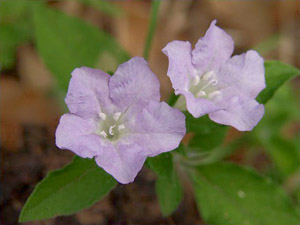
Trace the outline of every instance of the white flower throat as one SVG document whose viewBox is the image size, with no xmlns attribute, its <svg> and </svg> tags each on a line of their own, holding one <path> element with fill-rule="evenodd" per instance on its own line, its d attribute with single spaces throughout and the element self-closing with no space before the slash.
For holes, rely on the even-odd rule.
<svg viewBox="0 0 300 225">
<path fill-rule="evenodd" d="M 218 83 L 218 79 L 217 81 L 216 75 L 214 71 L 210 71 L 200 76 L 197 74 L 192 80 L 190 84 L 189 91 L 194 94 L 195 97 L 198 98 L 206 98 L 211 99 L 216 97 L 220 95 L 222 93 L 221 92 L 217 90 L 216 86 Z"/>
<path fill-rule="evenodd" d="M 110 140 L 114 140 L 118 138 L 123 130 L 125 130 L 125 126 L 122 122 L 121 124 L 122 114 L 121 112 L 117 112 L 112 115 L 108 115 L 102 112 L 100 112 L 99 115 L 100 119 L 100 123 L 99 127 L 97 131 L 97 134 L 105 138 Z"/>
<path fill-rule="evenodd" d="M 221 97 L 221 93 L 217 88 L 218 81 L 216 75 L 214 71 L 210 71 L 200 76 L 198 72 L 197 71 L 197 75 L 193 77 L 190 81 L 189 88 L 187 88 L 187 91 L 191 92 L 194 96 L 196 98 L 205 98 L 210 100 L 217 99 Z M 174 106 L 174 107 L 179 109 L 183 111 L 186 110 L 186 100 L 185 98 L 182 94 L 178 99 Z"/>
</svg>

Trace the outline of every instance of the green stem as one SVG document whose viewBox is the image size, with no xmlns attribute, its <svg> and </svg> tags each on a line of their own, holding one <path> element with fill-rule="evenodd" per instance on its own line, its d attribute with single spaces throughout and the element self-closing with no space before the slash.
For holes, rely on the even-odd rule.
<svg viewBox="0 0 300 225">
<path fill-rule="evenodd" d="M 144 52 L 144 58 L 147 60 L 149 56 L 149 52 L 152 44 L 153 38 L 155 31 L 157 23 L 157 20 L 159 8 L 161 1 L 162 0 L 152 0 L 151 13 L 150 23 L 149 25 L 148 32 L 145 45 Z"/>
<path fill-rule="evenodd" d="M 173 107 L 177 101 L 180 96 L 179 95 L 175 95 L 175 94 L 173 91 L 168 100 L 168 104 Z"/>
</svg>

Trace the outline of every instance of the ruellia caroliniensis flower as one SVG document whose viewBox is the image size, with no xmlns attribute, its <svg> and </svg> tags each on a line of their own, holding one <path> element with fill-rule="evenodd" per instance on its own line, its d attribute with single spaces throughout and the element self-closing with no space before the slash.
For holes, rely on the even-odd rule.
<svg viewBox="0 0 300 225">
<path fill-rule="evenodd" d="M 158 155 L 163 152 L 171 151 L 178 146 L 186 131 L 184 114 L 178 110 L 172 108 L 165 103 L 160 101 L 159 82 L 157 78 L 149 68 L 147 63 L 142 57 L 135 57 L 130 60 L 120 65 L 114 75 L 111 76 L 100 70 L 83 67 L 75 69 L 72 74 L 67 95 L 65 101 L 71 113 L 64 114 L 61 118 L 56 133 L 56 145 L 62 149 L 67 149 L 84 158 L 91 158 L 95 157 L 96 163 L 121 183 L 125 184 L 132 182 L 142 167 L 146 158 Z"/>
<path fill-rule="evenodd" d="M 223 30 L 216 26 L 216 19 L 211 24 L 204 37 L 200 38 L 196 44 L 194 49 L 192 49 L 190 42 L 180 41 L 172 41 L 161 51 L 168 56 L 169 60 L 168 76 L 169 76 L 176 95 L 181 95 L 175 105 L 175 107 L 184 110 L 188 110 L 193 116 L 197 118 L 208 113 L 210 119 L 218 123 L 232 126 L 239 130 L 244 131 L 252 130 L 255 125 L 260 121 L 264 113 L 264 106 L 258 103 L 255 99 L 260 92 L 265 88 L 264 65 L 263 59 L 256 51 L 250 50 L 243 54 L 231 57 L 234 49 L 234 44 L 232 38 Z"/>
</svg>

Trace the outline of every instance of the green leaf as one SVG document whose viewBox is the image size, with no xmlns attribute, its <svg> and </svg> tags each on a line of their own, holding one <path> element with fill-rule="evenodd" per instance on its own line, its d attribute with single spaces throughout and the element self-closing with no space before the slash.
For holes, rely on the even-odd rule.
<svg viewBox="0 0 300 225">
<path fill-rule="evenodd" d="M 187 133 L 192 132 L 196 134 L 207 134 L 213 132 L 214 130 L 223 127 L 221 128 L 226 128 L 226 126 L 218 124 L 209 119 L 208 115 L 203 116 L 199 118 L 194 118 L 190 113 L 186 112 L 185 113 L 186 119 L 186 123 Z"/>
<path fill-rule="evenodd" d="M 272 137 L 269 141 L 265 143 L 265 145 L 267 152 L 271 157 L 277 168 L 284 178 L 290 175 L 298 169 L 300 164 L 300 148 L 299 139 L 298 135 L 294 140 L 289 140 L 284 138 L 280 136 Z"/>
<path fill-rule="evenodd" d="M 224 225 L 293 225 L 299 224 L 300 219 L 295 210 L 290 200 L 285 192 L 269 179 L 262 176 L 252 170 L 240 167 L 233 164 L 219 163 L 198 167 L 192 177 L 194 182 L 194 186 L 198 208 L 201 215 L 207 224 Z"/>
<path fill-rule="evenodd" d="M 168 216 L 176 210 L 182 199 L 183 194 L 181 185 L 177 174 L 173 167 L 173 162 L 171 153 L 167 152 L 168 153 L 163 153 L 155 157 L 147 158 L 147 164 L 157 175 L 156 188 L 156 192 L 161 210 L 163 216 Z"/>
<path fill-rule="evenodd" d="M 300 71 L 296 68 L 290 65 L 283 63 L 279 61 L 266 61 L 265 64 L 265 68 L 266 88 L 257 96 L 257 101 L 263 104 L 265 104 L 274 94 L 278 88 L 288 80 L 299 75 Z"/>
<path fill-rule="evenodd" d="M 121 8 L 120 8 L 115 5 L 114 5 L 110 2 L 106 0 L 77 0 L 85 4 L 89 5 L 93 7 L 94 7 L 100 11 L 108 15 L 113 16 L 118 16 L 122 14 L 122 12 Z"/>
<path fill-rule="evenodd" d="M 19 220 L 21 222 L 46 219 L 62 215 L 69 215 L 90 206 L 102 198 L 116 185 L 116 181 L 114 179 L 95 164 L 94 160 L 75 157 L 71 163 L 62 169 L 51 172 L 38 184 L 26 203 L 21 212 Z"/>
<path fill-rule="evenodd" d="M 156 186 L 155 186 L 158 199 L 160 207 L 162 214 L 164 217 L 168 216 L 174 212 L 178 207 L 182 200 L 183 193 L 181 184 L 180 183 L 179 179 L 175 171 L 173 171 L 172 176 L 168 178 L 162 177 L 159 176 L 156 182 Z"/>
<path fill-rule="evenodd" d="M 4 1 L 0 1 L 0 17 L 1 21 L 0 22 L 1 24 L 5 24 L 9 23 L 16 22 L 20 19 L 23 18 L 26 13 L 27 8 L 30 6 L 28 0 L 16 0 L 12 1 L 10 0 L 6 0 Z"/>
<path fill-rule="evenodd" d="M 151 47 L 157 24 L 159 9 L 161 2 L 160 0 L 152 0 L 151 7 L 151 11 L 150 15 L 151 15 L 149 24 L 148 31 L 145 43 L 144 51 L 143 55 L 146 60 L 148 60 Z"/>
<path fill-rule="evenodd" d="M 170 152 L 166 152 L 154 157 L 151 157 L 147 158 L 147 163 L 148 167 L 161 177 L 163 177 L 167 178 L 171 176 L 173 172 L 173 164 L 172 155 Z"/>
<path fill-rule="evenodd" d="M 286 124 L 291 123 L 300 122 L 300 109 L 298 105 L 299 103 L 299 93 L 290 86 L 290 81 L 281 87 L 272 98 L 272 101 L 268 102 L 265 108 L 265 114 L 263 118 L 253 131 L 252 134 L 254 134 L 262 141 L 268 139 L 268 136 L 276 135 L 281 132 L 282 129 Z"/>
<path fill-rule="evenodd" d="M 93 26 L 78 18 L 72 17 L 49 7 L 44 7 L 40 6 L 35 8 L 34 13 L 34 18 L 35 30 L 37 49 L 48 67 L 56 77 L 57 80 L 60 85 L 66 92 L 71 75 L 71 73 L 75 68 L 83 66 L 92 67 L 96 67 L 100 58 L 110 59 L 110 63 L 114 65 L 114 68 L 120 63 L 124 62 L 129 58 L 127 53 L 121 49 L 119 45 L 115 42 L 111 36 L 101 31 L 96 27 Z M 103 67 L 107 65 L 107 61 L 104 63 L 99 65 L 103 71 L 108 69 Z"/>
<path fill-rule="evenodd" d="M 0 44 L 0 54 L 1 70 L 5 69 L 9 69 L 13 67 L 15 63 L 16 57 L 16 51 L 18 46 L 29 41 L 32 37 L 32 22 L 31 13 L 32 6 L 38 4 L 42 4 L 41 0 L 33 3 L 26 0 L 17 0 L 13 2 L 11 1 L 0 1 L 0 37 L 1 35 Z"/>
<path fill-rule="evenodd" d="M 210 118 L 206 115 L 199 118 L 195 118 L 190 114 L 187 112 L 185 113 L 186 117 L 186 121 L 187 133 L 191 131 L 194 135 L 189 144 L 189 151 L 197 151 L 195 152 L 204 151 L 209 151 L 221 145 L 226 135 L 228 128 L 229 127 L 219 124 L 218 124 L 209 119 Z"/>
<path fill-rule="evenodd" d="M 203 134 L 196 134 L 191 140 L 189 144 L 189 147 L 196 148 L 200 148 L 201 150 L 208 151 L 213 149 L 221 145 L 226 135 L 227 131 L 227 127 L 224 126 L 214 129 L 212 132 Z"/>
<path fill-rule="evenodd" d="M 266 106 L 266 111 L 265 115 L 257 127 L 249 134 L 255 142 L 259 145 L 257 148 L 263 148 L 269 156 L 274 165 L 271 169 L 275 169 L 274 174 L 276 173 L 276 178 L 282 181 L 294 172 L 300 164 L 300 147 L 299 136 L 295 133 L 294 138 L 292 134 L 285 135 L 286 131 L 293 127 L 295 123 L 300 122 L 299 95 L 299 91 L 291 88 L 288 82 L 280 88 L 273 97 L 271 101 Z"/>
<path fill-rule="evenodd" d="M 7 69 L 11 68 L 15 64 L 16 54 L 16 50 L 19 45 L 26 42 L 30 40 L 31 36 L 30 31 L 30 25 L 28 20 L 24 20 L 17 23 L 11 24 L 1 24 L 0 27 L 1 38 L 0 42 L 0 52 L 1 70 L 3 69 Z"/>
<path fill-rule="evenodd" d="M 276 34 L 273 34 L 268 37 L 257 45 L 252 48 L 252 49 L 257 51 L 258 52 L 262 55 L 266 55 L 267 54 L 273 50 L 277 49 L 278 47 L 278 45 L 281 39 L 281 37 L 279 33 L 274 33 Z"/>
</svg>

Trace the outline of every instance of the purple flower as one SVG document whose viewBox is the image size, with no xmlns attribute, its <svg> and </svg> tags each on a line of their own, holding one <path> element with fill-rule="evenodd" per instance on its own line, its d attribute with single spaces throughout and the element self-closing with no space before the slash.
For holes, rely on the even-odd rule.
<svg viewBox="0 0 300 225">
<path fill-rule="evenodd" d="M 72 73 L 72 77 L 70 82 L 67 96 L 65 100 L 70 112 L 62 116 L 56 132 L 56 144 L 59 148 L 68 149 L 72 151 L 81 157 L 91 158 L 95 157 L 96 163 L 121 183 L 125 184 L 132 182 L 142 167 L 146 158 L 158 155 L 163 152 L 171 151 L 178 146 L 185 133 L 185 117 L 182 112 L 169 106 L 165 102 L 160 102 L 159 81 L 149 68 L 147 63 L 143 58 L 135 57 L 125 63 L 120 65 L 113 77 L 99 70 L 84 67 L 75 69 Z"/>
<path fill-rule="evenodd" d="M 233 39 L 224 31 L 215 25 L 216 19 L 211 24 L 204 37 L 199 39 L 193 51 L 190 42 L 178 41 L 170 42 L 162 51 L 168 56 L 169 60 L 168 76 L 170 77 L 176 95 L 181 95 L 174 106 L 182 110 L 188 110 L 193 116 L 197 118 L 203 115 L 208 114 L 211 120 L 221 124 L 230 125 L 242 131 L 251 130 L 260 120 L 264 113 L 264 106 L 258 103 L 255 99 L 259 92 L 265 88 L 264 67 L 263 60 L 257 52 L 251 50 L 243 54 L 231 57 L 234 47 Z"/>
</svg>

